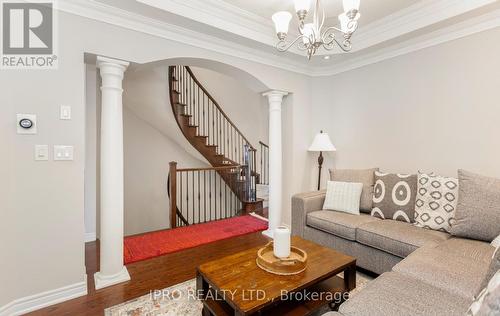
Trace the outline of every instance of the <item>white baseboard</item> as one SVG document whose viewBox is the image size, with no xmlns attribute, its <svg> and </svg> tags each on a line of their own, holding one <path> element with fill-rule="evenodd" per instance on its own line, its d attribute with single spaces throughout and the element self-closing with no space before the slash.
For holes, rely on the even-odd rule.
<svg viewBox="0 0 500 316">
<path fill-rule="evenodd" d="M 85 233 L 84 237 L 84 241 L 85 243 L 89 242 L 96 241 L 96 232 L 92 232 L 88 233 Z"/>
<path fill-rule="evenodd" d="M 74 284 L 56 289 L 17 299 L 6 305 L 0 307 L 0 316 L 13 316 L 20 315 L 46 307 L 52 305 L 82 296 L 87 295 L 87 276 L 85 275 L 83 282 L 79 282 Z"/>
</svg>

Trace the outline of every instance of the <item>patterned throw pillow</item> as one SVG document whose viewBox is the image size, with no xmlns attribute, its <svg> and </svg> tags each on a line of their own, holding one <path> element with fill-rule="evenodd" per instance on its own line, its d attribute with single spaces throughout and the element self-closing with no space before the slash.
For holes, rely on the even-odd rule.
<svg viewBox="0 0 500 316">
<path fill-rule="evenodd" d="M 458 198 L 458 179 L 426 174 L 418 174 L 417 195 L 415 205 L 415 225 L 419 227 L 449 232 L 454 219 Z"/>
<path fill-rule="evenodd" d="M 375 182 L 373 200 L 373 209 L 370 215 L 384 219 L 391 219 L 409 222 L 414 222 L 415 201 L 417 186 L 417 175 L 388 174 L 375 171 Z"/>
</svg>

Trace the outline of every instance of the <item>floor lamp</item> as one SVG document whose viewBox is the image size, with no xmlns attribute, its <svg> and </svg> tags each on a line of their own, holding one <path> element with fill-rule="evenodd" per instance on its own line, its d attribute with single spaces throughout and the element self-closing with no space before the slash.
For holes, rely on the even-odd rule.
<svg viewBox="0 0 500 316">
<path fill-rule="evenodd" d="M 332 143 L 327 133 L 323 133 L 323 131 L 320 131 L 315 137 L 312 144 L 311 145 L 308 150 L 308 151 L 313 152 L 319 152 L 318 163 L 319 174 L 318 177 L 318 190 L 320 190 L 321 176 L 321 172 L 323 161 L 323 157 L 322 152 L 329 152 L 336 151 L 335 147 Z"/>
</svg>

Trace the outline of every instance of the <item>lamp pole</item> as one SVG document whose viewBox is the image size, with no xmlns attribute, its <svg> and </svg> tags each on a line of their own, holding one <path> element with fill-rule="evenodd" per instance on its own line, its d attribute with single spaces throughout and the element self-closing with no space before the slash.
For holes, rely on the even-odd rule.
<svg viewBox="0 0 500 316">
<path fill-rule="evenodd" d="M 322 152 L 321 150 L 318 158 L 318 167 L 319 171 L 318 180 L 318 192 L 320 189 L 321 177 L 321 173 L 323 161 L 324 160 L 323 157 Z"/>
</svg>

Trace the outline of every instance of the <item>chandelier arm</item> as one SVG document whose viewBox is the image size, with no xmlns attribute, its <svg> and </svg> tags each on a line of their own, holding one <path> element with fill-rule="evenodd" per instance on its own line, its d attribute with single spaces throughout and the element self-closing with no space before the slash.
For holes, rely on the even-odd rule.
<svg viewBox="0 0 500 316">
<path fill-rule="evenodd" d="M 278 51 L 283 52 L 284 52 L 290 49 L 295 43 L 301 39 L 306 38 L 310 44 L 311 41 L 310 38 L 301 35 L 296 38 L 289 44 L 287 44 L 285 40 L 281 40 L 277 43 L 276 47 Z M 298 48 L 303 50 L 308 48 L 301 48 L 300 44 L 299 46 L 298 44 Z"/>
<path fill-rule="evenodd" d="M 349 52 L 352 48 L 351 43 L 347 39 L 342 42 L 344 43 L 340 43 L 337 39 L 334 39 L 335 43 L 345 52 Z"/>
</svg>

